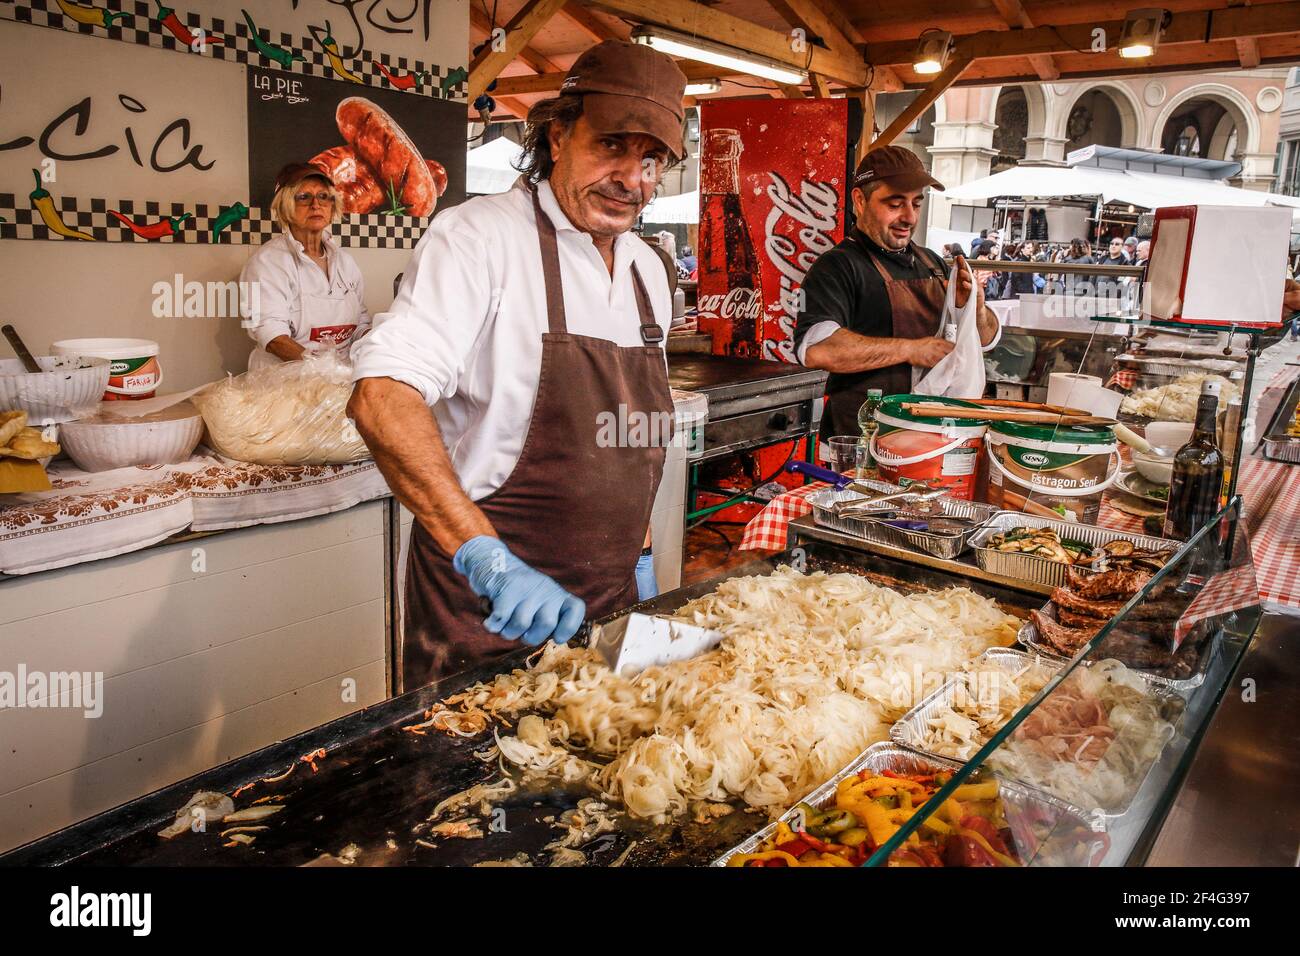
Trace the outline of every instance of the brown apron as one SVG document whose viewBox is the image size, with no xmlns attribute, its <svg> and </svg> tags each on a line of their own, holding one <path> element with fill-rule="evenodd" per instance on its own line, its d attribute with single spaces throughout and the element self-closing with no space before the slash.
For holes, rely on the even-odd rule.
<svg viewBox="0 0 1300 956">
<path fill-rule="evenodd" d="M 892 326 L 890 337 L 912 339 L 937 336 L 945 298 L 947 276 L 940 263 L 936 264 L 927 250 L 909 242 L 910 252 L 930 268 L 931 275 L 921 278 L 895 279 L 871 248 L 854 236 L 850 236 L 873 264 L 883 280 L 891 306 Z M 911 365 L 902 363 L 861 373 L 833 377 L 828 381 L 827 400 L 821 427 L 822 437 L 859 434 L 857 413 L 872 388 L 881 388 L 884 395 L 911 393 Z"/>
<path fill-rule="evenodd" d="M 636 602 L 635 566 L 642 549 L 666 454 L 662 439 L 670 434 L 673 409 L 662 346 L 663 330 L 656 323 L 646 288 L 634 264 L 632 270 L 643 345 L 628 347 L 567 331 L 556 230 L 533 192 L 545 286 L 549 332 L 544 334 L 538 389 L 522 452 L 504 485 L 476 503 L 513 554 L 586 602 L 587 617 L 593 620 Z M 519 649 L 521 644 L 486 631 L 478 597 L 418 521 L 412 530 L 406 587 L 402 670 L 404 691 L 486 663 Z M 668 425 L 638 430 L 656 437 L 639 447 L 618 447 L 628 442 L 610 442 L 600 426 L 610 415 L 630 426 L 639 420 Z"/>
</svg>

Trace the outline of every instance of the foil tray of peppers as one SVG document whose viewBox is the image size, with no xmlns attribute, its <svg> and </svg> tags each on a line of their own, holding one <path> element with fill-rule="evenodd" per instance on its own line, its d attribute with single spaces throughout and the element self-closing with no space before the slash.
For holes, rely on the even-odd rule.
<svg viewBox="0 0 1300 956">
<path fill-rule="evenodd" d="M 950 780 L 961 764 L 922 755 L 885 741 L 871 746 L 839 773 L 774 822 L 718 858 L 713 865 L 732 867 L 851 867 L 863 865 Z M 1110 847 L 1103 823 L 1043 793 L 983 773 L 963 783 L 889 857 L 884 865 L 904 867 L 1015 867 L 1027 865 L 1098 866 Z"/>
</svg>

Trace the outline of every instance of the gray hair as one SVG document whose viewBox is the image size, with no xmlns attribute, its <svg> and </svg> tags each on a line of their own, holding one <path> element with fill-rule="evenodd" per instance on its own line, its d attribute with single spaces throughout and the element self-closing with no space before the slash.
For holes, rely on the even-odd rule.
<svg viewBox="0 0 1300 956">
<path fill-rule="evenodd" d="M 536 102 L 529 110 L 522 142 L 522 155 L 516 167 L 530 183 L 536 184 L 549 178 L 554 166 L 554 158 L 551 153 L 549 133 L 553 124 L 562 130 L 570 129 L 583 114 L 583 100 L 580 94 L 571 93 Z"/>
</svg>

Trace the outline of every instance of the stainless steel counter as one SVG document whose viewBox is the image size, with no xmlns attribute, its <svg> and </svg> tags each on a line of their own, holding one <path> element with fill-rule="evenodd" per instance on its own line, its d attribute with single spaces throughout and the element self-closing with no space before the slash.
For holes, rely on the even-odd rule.
<svg viewBox="0 0 1300 956">
<path fill-rule="evenodd" d="M 1145 863 L 1149 866 L 1296 866 L 1300 850 L 1300 817 L 1296 785 L 1300 747 L 1300 617 L 1270 614 L 1264 617 L 1221 702 Z M 1243 698 L 1248 688 L 1253 690 L 1254 700 Z"/>
</svg>

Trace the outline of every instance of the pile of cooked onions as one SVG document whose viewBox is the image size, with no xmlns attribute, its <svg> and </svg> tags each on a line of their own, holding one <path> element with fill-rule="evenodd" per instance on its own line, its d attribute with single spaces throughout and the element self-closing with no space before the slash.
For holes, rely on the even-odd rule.
<svg viewBox="0 0 1300 956">
<path fill-rule="evenodd" d="M 632 678 L 613 674 L 594 651 L 548 645 L 532 668 L 504 674 L 448 699 L 431 724 L 453 733 L 456 713 L 502 719 L 526 713 L 514 736 L 497 735 L 501 756 L 526 773 L 587 781 L 635 815 L 661 822 L 686 813 L 693 803 L 739 800 L 776 814 L 835 773 L 869 744 L 886 738 L 889 724 L 915 703 L 914 689 L 924 675 L 955 673 L 989 647 L 1012 644 L 1020 621 L 966 588 L 904 595 L 854 574 L 803 573 L 784 567 L 769 575 L 734 578 L 677 611 L 677 618 L 724 631 L 726 640 L 697 659 L 645 670 Z"/>
</svg>

